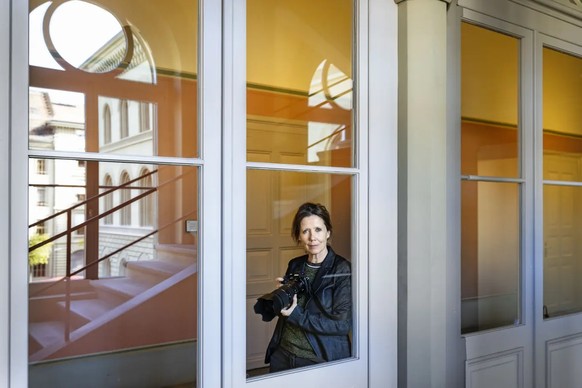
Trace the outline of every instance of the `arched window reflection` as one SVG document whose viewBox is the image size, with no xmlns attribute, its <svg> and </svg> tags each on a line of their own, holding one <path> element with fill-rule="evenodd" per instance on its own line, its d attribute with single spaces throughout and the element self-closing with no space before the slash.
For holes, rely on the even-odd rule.
<svg viewBox="0 0 582 388">
<path fill-rule="evenodd" d="M 145 197 L 139 201 L 140 217 L 140 226 L 152 226 L 153 224 L 154 195 L 155 194 L 150 194 Z M 143 169 L 140 175 L 144 177 L 139 181 L 142 189 L 142 192 L 152 188 L 153 182 L 151 175 L 147 175 L 151 172 L 147 169 Z"/>
<path fill-rule="evenodd" d="M 128 104 L 127 100 L 121 100 L 120 103 L 120 138 L 122 139 L 128 137 L 129 133 L 129 111 Z"/>
<path fill-rule="evenodd" d="M 327 60 L 323 60 L 314 73 L 310 84 L 308 106 L 331 110 L 335 109 L 349 111 L 352 109 L 352 104 L 353 92 L 352 94 L 353 83 L 351 78 Z M 329 161 L 322 161 L 321 158 L 329 155 L 328 151 L 338 150 L 343 148 L 351 149 L 351 129 L 348 123 L 330 123 L 310 121 L 308 125 L 308 161 L 312 163 L 320 163 L 325 165 L 329 164 Z M 352 164 L 349 161 L 347 165 Z"/>
<path fill-rule="evenodd" d="M 152 84 L 156 83 L 156 67 L 149 46 L 139 33 L 130 26 L 124 26 L 116 16 L 107 10 L 89 2 L 77 0 L 64 2 L 57 4 L 50 1 L 31 9 L 29 28 L 30 43 L 29 48 L 29 60 L 31 66 L 60 70 L 76 68 L 89 73 L 104 73 L 119 70 L 117 78 Z M 43 31 L 43 24 L 48 16 L 49 31 Z"/>
<path fill-rule="evenodd" d="M 111 111 L 110 107 L 107 103 L 104 107 L 103 116 L 104 134 L 103 132 L 104 140 L 104 144 L 108 144 L 112 142 L 111 133 Z"/>
<path fill-rule="evenodd" d="M 151 110 L 150 108 L 150 104 L 146 102 L 140 102 L 140 132 L 151 130 L 151 119 L 150 114 Z"/>
<path fill-rule="evenodd" d="M 120 188 L 120 205 L 124 206 L 120 210 L 121 225 L 131 225 L 131 204 L 127 203 L 131 200 L 131 190 L 128 186 Z M 124 185 L 130 181 L 130 175 L 124 170 L 121 175 L 120 185 Z"/>
<path fill-rule="evenodd" d="M 113 199 L 112 194 L 108 194 L 108 195 L 103 196 L 103 211 L 107 211 L 113 208 Z M 104 181 L 105 191 L 110 189 L 113 185 L 112 179 L 110 175 L 107 174 L 104 179 Z M 104 217 L 104 224 L 108 224 L 109 225 L 113 224 L 113 213 L 111 213 Z"/>
</svg>

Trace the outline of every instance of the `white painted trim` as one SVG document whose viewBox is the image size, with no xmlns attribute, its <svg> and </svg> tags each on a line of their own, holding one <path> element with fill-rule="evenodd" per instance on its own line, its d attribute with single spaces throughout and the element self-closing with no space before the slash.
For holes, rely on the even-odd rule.
<svg viewBox="0 0 582 388">
<path fill-rule="evenodd" d="M 534 72 L 533 47 L 534 35 L 531 30 L 467 9 L 462 9 L 462 17 L 485 28 L 495 30 L 513 36 L 520 39 L 520 84 L 519 98 L 520 156 L 519 161 L 522 171 L 519 181 L 521 190 L 520 239 L 520 253 L 521 257 L 519 286 L 521 299 L 519 303 L 520 323 L 512 327 L 504 327 L 488 331 L 472 333 L 464 336 L 466 341 L 466 357 L 468 361 L 513 348 L 524 348 L 523 367 L 523 383 L 525 387 L 532 386 L 534 379 L 534 367 L 532 354 L 534 350 L 534 314 L 537 310 L 534 306 L 534 218 L 534 167 L 531 163 L 534 150 L 533 121 L 534 107 L 533 103 L 534 83 Z"/>
<path fill-rule="evenodd" d="M 199 158 L 187 158 L 160 156 L 129 155 L 113 154 L 106 154 L 94 152 L 74 152 L 64 151 L 42 150 L 30 150 L 27 154 L 31 157 L 36 157 L 45 159 L 80 160 L 104 162 L 135 163 L 143 164 L 145 160 L 148 164 L 165 165 L 195 166 L 204 164 L 204 160 Z"/>
<path fill-rule="evenodd" d="M 355 27 L 354 68 L 354 123 L 355 153 L 355 166 L 357 171 L 352 182 L 354 194 L 352 200 L 352 239 L 353 243 L 351 257 L 357 259 L 352 261 L 353 317 L 353 348 L 354 356 L 358 358 L 349 369 L 353 367 L 352 374 L 357 377 L 356 381 L 363 381 L 367 378 L 369 361 L 369 298 L 371 294 L 368 281 L 370 260 L 369 251 L 369 166 L 370 160 L 369 145 L 369 58 L 369 0 L 356 1 Z M 349 379 L 344 382 L 349 385 Z"/>
<path fill-rule="evenodd" d="M 397 364 L 398 342 L 397 328 L 398 322 L 398 219 L 397 181 L 398 177 L 398 46 L 398 7 L 395 3 L 382 0 L 369 0 L 369 75 L 370 83 L 368 92 L 369 164 L 368 222 L 369 226 L 368 244 L 369 264 L 368 286 L 369 292 L 369 366 L 368 387 L 397 387 L 398 368 Z"/>
<path fill-rule="evenodd" d="M 460 93 L 461 87 L 460 38 L 460 8 L 455 5 L 448 8 L 447 18 L 447 139 L 446 179 L 448 208 L 446 216 L 446 224 L 449 225 L 450 231 L 447 235 L 446 249 L 448 253 L 446 261 L 446 271 L 449 277 L 446 293 L 446 311 L 452 315 L 456 315 L 456 319 L 450 321 L 446 329 L 448 338 L 447 343 L 447 368 L 446 385 L 452 387 L 461 386 L 465 376 L 464 364 L 465 358 L 465 342 L 461 335 L 461 268 L 460 264 L 461 250 L 460 238 L 461 234 L 461 182 L 459 178 L 461 171 L 461 108 Z"/>
<path fill-rule="evenodd" d="M 547 362 L 545 366 L 546 376 L 545 386 L 553 388 L 556 387 L 572 387 L 579 386 L 582 378 L 582 375 L 579 369 L 571 371 L 572 365 L 578 365 L 579 356 L 582 354 L 582 335 L 578 334 L 570 336 L 560 337 L 547 341 L 543 347 Z M 576 355 L 578 355 L 578 359 L 573 359 Z M 569 361 L 564 362 L 565 358 Z"/>
<path fill-rule="evenodd" d="M 582 25 L 582 20 L 573 18 L 547 8 L 531 1 L 521 0 L 458 0 L 459 6 L 508 22 L 555 37 L 566 37 L 572 43 L 582 44 L 582 37 L 579 33 L 579 29 Z"/>
<path fill-rule="evenodd" d="M 536 178 L 535 185 L 537 202 L 535 210 L 537 215 L 535 227 L 535 282 L 541 286 L 536 288 L 535 298 L 536 348 L 535 360 L 536 372 L 536 381 L 540 381 L 540 386 L 546 386 L 541 383 L 550 382 L 548 373 L 549 364 L 548 344 L 553 342 L 557 339 L 569 336 L 578 335 L 582 330 L 582 313 L 571 314 L 543 320 L 543 280 L 544 276 L 543 269 L 544 244 L 543 217 L 543 189 L 545 184 L 555 184 L 550 181 L 543 181 L 543 48 L 547 46 L 557 49 L 563 52 L 582 57 L 582 46 L 573 44 L 538 32 L 535 43 L 535 88 L 536 92 L 535 103 L 535 129 L 536 143 L 535 147 L 536 159 Z M 571 186 L 579 186 L 576 182 Z"/>
<path fill-rule="evenodd" d="M 535 10 L 548 14 L 548 15 L 566 19 L 570 22 L 582 24 L 582 7 L 569 4 L 569 0 L 511 0 L 515 3 L 530 7 Z"/>
<path fill-rule="evenodd" d="M 245 217 L 246 201 L 246 18 L 246 0 L 228 0 L 223 2 L 224 35 L 223 40 L 223 152 L 223 197 L 222 201 L 223 211 L 222 223 L 223 245 L 223 317 L 222 326 L 223 332 L 222 361 L 223 387 L 242 386 L 246 379 L 246 321 L 245 317 L 246 257 L 246 221 Z"/>
<path fill-rule="evenodd" d="M 369 129 L 368 97 L 368 77 L 369 55 L 367 38 L 369 33 L 368 18 L 370 14 L 367 1 L 360 1 L 356 11 L 358 38 L 356 57 L 357 91 L 354 95 L 357 109 L 356 125 L 362 129 L 356 144 L 356 167 L 348 169 L 331 167 L 315 168 L 308 166 L 275 166 L 258 163 L 247 163 L 246 158 L 246 96 L 246 7 L 245 1 L 231 0 L 224 3 L 224 76 L 223 81 L 224 101 L 224 139 L 223 148 L 224 166 L 223 235 L 224 261 L 223 284 L 224 295 L 223 368 L 223 385 L 233 387 L 251 386 L 255 387 L 288 386 L 304 385 L 305 381 L 325 380 L 327 384 L 340 387 L 359 386 L 368 378 L 368 326 L 368 296 L 370 289 L 368 282 L 369 270 L 368 237 L 368 187 L 367 166 L 370 160 L 368 150 L 370 140 L 365 132 Z M 356 311 L 355 328 L 356 358 L 327 363 L 299 371 L 264 376 L 247 380 L 245 351 L 246 335 L 245 321 L 246 255 L 246 168 L 279 169 L 310 172 L 350 174 L 354 177 L 354 216 L 352 229 L 355 238 L 354 251 L 358 258 L 354 271 L 355 307 Z M 396 66 L 391 69 L 385 69 L 380 78 L 395 76 Z M 391 285 L 396 286 L 396 263 L 394 255 L 390 272 L 395 277 Z M 392 113 L 396 112 L 395 83 L 394 88 L 388 91 L 393 97 Z M 396 341 L 395 313 L 389 316 L 393 321 L 393 345 Z M 377 122 L 378 131 L 385 131 L 384 122 Z M 386 218 L 378 223 L 379 228 L 386 226 Z M 387 328 L 383 326 L 381 335 L 385 337 Z M 396 308 L 396 293 L 392 293 L 395 302 L 391 305 Z M 394 228 L 396 223 L 394 211 L 392 217 Z M 396 232 L 392 236 L 395 250 Z M 396 360 L 394 356 L 392 366 L 396 370 Z M 384 314 L 389 314 L 390 310 L 383 307 Z M 391 57 L 392 63 L 396 64 L 396 57 Z M 381 239 L 384 243 L 388 238 L 384 235 Z M 391 156 L 395 162 L 395 152 Z M 378 298 L 387 295 L 383 292 Z M 385 365 L 382 372 L 386 374 Z M 396 5 L 391 4 L 393 11 Z"/>
<path fill-rule="evenodd" d="M 200 151 L 204 164 L 201 169 L 201 197 L 199 201 L 200 235 L 199 243 L 201 252 L 198 283 L 198 328 L 197 387 L 221 387 L 221 325 L 216 323 L 221 322 L 222 311 L 220 301 L 222 297 L 221 276 L 222 264 L 220 259 L 222 255 L 221 236 L 221 194 L 222 155 L 221 151 L 222 131 L 222 111 L 216 108 L 221 106 L 222 100 L 221 82 L 222 76 L 222 2 L 199 1 L 199 72 L 198 83 L 199 104 L 198 111 L 200 134 L 202 147 Z"/>
<path fill-rule="evenodd" d="M 524 363 L 525 353 L 523 348 L 517 348 L 506 351 L 503 351 L 473 360 L 467 362 L 467 372 L 465 384 L 466 388 L 480 387 L 492 383 L 487 379 L 491 376 L 496 376 L 496 382 L 502 382 L 507 384 L 511 384 L 516 388 L 521 388 L 525 387 L 524 382 Z M 477 375 L 481 372 L 485 372 L 485 379 L 480 381 Z M 512 371 L 507 368 L 509 365 L 509 368 L 514 367 Z"/>
<path fill-rule="evenodd" d="M 331 166 L 312 166 L 296 165 L 280 163 L 274 164 L 270 163 L 256 162 L 247 162 L 247 167 L 250 169 L 275 170 L 278 171 L 284 170 L 285 171 L 314 172 L 330 174 L 345 174 L 354 175 L 359 173 L 360 169 L 358 168 L 333 167 Z M 364 141 L 360 141 L 361 144 Z M 364 157 L 366 156 L 364 153 Z"/>
<path fill-rule="evenodd" d="M 28 348 L 27 344 L 28 330 L 28 237 L 27 233 L 28 229 L 28 190 L 27 186 L 28 168 L 27 154 L 28 150 L 28 111 L 28 2 L 12 1 L 11 25 L 12 29 L 10 58 L 11 62 L 10 109 L 11 120 L 9 129 L 11 133 L 10 154 L 10 229 L 10 251 L 8 256 L 10 263 L 10 316 L 10 387 L 27 387 L 28 361 Z"/>
<path fill-rule="evenodd" d="M 9 152 L 10 148 L 10 36 L 10 0 L 0 0 L 0 214 L 8 215 L 10 207 L 10 156 Z M 9 349 L 10 343 L 9 320 L 9 297 L 10 293 L 9 260 L 4 259 L 0 261 L 0 386 L 9 386 Z M 0 217 L 0 258 L 10 258 L 10 230 L 9 217 Z"/>
</svg>

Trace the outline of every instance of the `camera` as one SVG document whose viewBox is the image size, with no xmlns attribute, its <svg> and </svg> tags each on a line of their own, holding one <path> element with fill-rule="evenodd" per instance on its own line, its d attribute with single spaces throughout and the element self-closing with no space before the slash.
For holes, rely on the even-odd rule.
<svg viewBox="0 0 582 388">
<path fill-rule="evenodd" d="M 281 286 L 273 291 L 258 298 L 254 308 L 255 313 L 262 315 L 262 320 L 266 322 L 270 321 L 279 314 L 282 309 L 289 307 L 292 303 L 293 297 L 296 293 L 298 295 L 308 290 L 309 284 L 308 285 L 309 279 L 299 274 L 292 274 L 284 278 Z"/>
</svg>

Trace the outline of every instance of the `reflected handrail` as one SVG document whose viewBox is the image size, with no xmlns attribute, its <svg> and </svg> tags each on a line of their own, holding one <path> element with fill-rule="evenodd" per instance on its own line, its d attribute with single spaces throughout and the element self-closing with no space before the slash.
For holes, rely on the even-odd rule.
<svg viewBox="0 0 582 388">
<path fill-rule="evenodd" d="M 29 229 L 44 223 L 50 220 L 66 213 L 69 220 L 71 211 L 76 208 L 84 205 L 104 196 L 126 187 L 146 177 L 156 174 L 159 170 L 153 170 L 134 179 L 96 195 L 91 197 L 68 208 L 53 214 L 43 219 L 39 220 L 34 223 L 29 225 Z M 140 194 L 139 196 L 117 206 L 107 211 L 89 219 L 82 223 L 72 227 L 69 229 L 30 247 L 29 248 L 29 253 L 72 232 L 85 226 L 96 219 L 102 218 L 132 203 L 157 190 L 157 188 L 153 188 L 144 193 Z M 164 183 L 165 184 L 171 182 L 171 181 Z"/>
<path fill-rule="evenodd" d="M 80 228 L 85 226 L 90 223 L 105 217 L 110 214 L 139 200 L 157 191 L 161 188 L 178 180 L 189 174 L 189 172 L 181 174 L 163 183 L 157 187 L 153 187 L 131 199 L 91 218 L 75 226 L 70 225 L 72 209 L 82 205 L 118 190 L 124 188 L 133 183 L 158 172 L 158 170 L 153 170 L 123 184 L 92 197 L 44 219 L 29 225 L 29 228 L 35 226 L 40 223 L 53 218 L 59 215 L 67 214 L 67 222 L 68 226 L 66 230 L 33 246 L 29 247 L 29 252 L 39 248 L 46 244 L 66 235 L 67 237 L 67 245 L 69 245 L 71 233 Z M 191 216 L 195 212 L 189 212 L 159 228 L 149 233 L 98 259 L 89 263 L 73 272 L 70 271 L 71 255 L 70 248 L 67 248 L 67 253 L 66 258 L 67 268 L 66 275 L 45 287 L 39 289 L 29 296 L 35 296 L 83 271 L 92 266 L 98 264 L 104 260 L 165 229 L 170 226 Z"/>
</svg>

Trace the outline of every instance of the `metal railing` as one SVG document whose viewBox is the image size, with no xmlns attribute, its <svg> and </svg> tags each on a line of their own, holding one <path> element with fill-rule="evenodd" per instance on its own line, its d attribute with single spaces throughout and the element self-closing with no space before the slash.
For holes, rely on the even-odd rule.
<svg viewBox="0 0 582 388">
<path fill-rule="evenodd" d="M 75 270 L 71 270 L 71 260 L 72 254 L 71 249 L 72 233 L 117 211 L 156 192 L 162 187 L 172 183 L 183 178 L 187 173 L 182 174 L 167 181 L 155 187 L 149 187 L 143 192 L 114 207 L 92 217 L 77 225 L 72 226 L 73 210 L 114 192 L 123 189 L 140 189 L 140 187 L 131 186 L 132 184 L 158 172 L 158 170 L 154 170 L 122 184 L 91 197 L 57 213 L 29 225 L 30 228 L 43 224 L 59 216 L 66 215 L 67 219 L 65 231 L 56 234 L 43 241 L 29 247 L 29 253 L 61 238 L 66 236 L 66 274 L 61 278 L 43 287 L 36 289 L 34 293 L 29 294 L 29 297 L 34 297 L 63 282 L 65 285 L 64 297 L 65 307 L 65 319 L 64 338 L 65 342 L 70 342 L 71 324 L 71 288 L 70 281 L 72 277 L 105 260 L 177 223 L 190 217 L 193 212 L 188 213 L 142 236 L 105 255 L 94 260 Z"/>
</svg>

